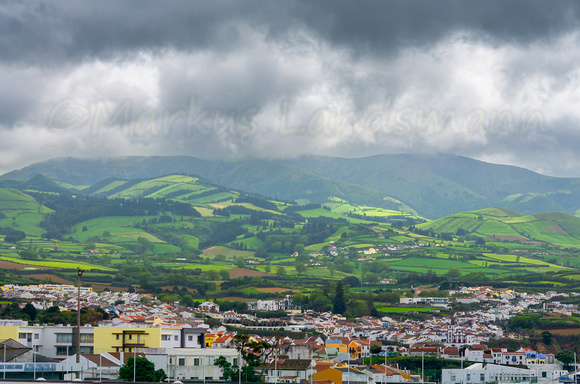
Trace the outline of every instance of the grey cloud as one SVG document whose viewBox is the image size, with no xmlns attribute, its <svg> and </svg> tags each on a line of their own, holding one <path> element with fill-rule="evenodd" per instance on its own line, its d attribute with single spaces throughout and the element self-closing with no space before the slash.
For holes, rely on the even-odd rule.
<svg viewBox="0 0 580 384">
<path fill-rule="evenodd" d="M 580 4 L 573 1 L 546 2 L 542 1 L 509 1 L 466 2 L 455 0 L 441 1 L 387 2 L 374 0 L 361 2 L 343 1 L 314 1 L 277 2 L 257 1 L 231 2 L 226 1 L 161 3 L 154 1 L 99 2 L 88 3 L 69 1 L 30 3 L 14 1 L 3 4 L 0 13 L 0 50 L 4 61 L 52 64 L 66 61 L 129 55 L 141 50 L 162 51 L 170 47 L 180 50 L 217 49 L 229 49 L 238 39 L 237 30 L 227 28 L 243 21 L 254 27 L 265 29 L 271 39 L 283 39 L 299 28 L 306 28 L 331 44 L 345 47 L 353 52 L 380 56 L 409 45 L 427 46 L 457 31 L 473 32 L 474 38 L 490 39 L 499 43 L 511 42 L 524 44 L 553 37 L 577 28 Z"/>
</svg>

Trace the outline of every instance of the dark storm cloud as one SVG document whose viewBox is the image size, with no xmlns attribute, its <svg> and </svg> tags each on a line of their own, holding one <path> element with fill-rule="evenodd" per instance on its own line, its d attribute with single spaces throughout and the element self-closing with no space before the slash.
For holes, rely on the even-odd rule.
<svg viewBox="0 0 580 384">
<path fill-rule="evenodd" d="M 554 174 L 572 174 L 580 162 L 580 157 L 572 149 L 578 141 L 580 91 L 580 48 L 578 20 L 580 6 L 577 2 L 503 1 L 474 2 L 458 1 L 258 1 L 164 2 L 139 0 L 120 2 L 5 2 L 0 5 L 0 127 L 2 131 L 0 169 L 5 171 L 32 161 L 55 156 L 151 154 L 184 154 L 217 159 L 243 156 L 288 157 L 311 153 L 344 156 L 360 156 L 388 152 L 448 152 L 519 165 Z"/>
<path fill-rule="evenodd" d="M 303 27 L 332 44 L 342 45 L 354 52 L 376 55 L 389 54 L 392 50 L 411 45 L 429 45 L 456 31 L 471 31 L 474 38 L 488 39 L 497 43 L 527 44 L 536 40 L 550 38 L 577 28 L 580 3 L 573 1 L 546 2 L 542 1 L 493 1 L 479 2 L 423 0 L 410 2 L 388 1 L 314 1 L 275 2 L 261 1 L 163 2 L 138 0 L 121 2 L 80 2 L 70 1 L 27 3 L 16 1 L 5 3 L 0 14 L 0 60 L 49 64 L 95 57 L 113 57 L 119 54 L 130 55 L 139 50 L 153 50 L 162 51 L 170 47 L 180 50 L 188 50 L 229 48 L 238 40 L 237 31 L 227 27 L 243 22 L 257 28 L 265 28 L 272 39 L 282 39 L 296 28 Z"/>
</svg>

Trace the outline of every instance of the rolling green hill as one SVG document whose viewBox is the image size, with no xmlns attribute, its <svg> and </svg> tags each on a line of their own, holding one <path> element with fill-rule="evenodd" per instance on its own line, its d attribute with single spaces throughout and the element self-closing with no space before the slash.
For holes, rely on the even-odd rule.
<svg viewBox="0 0 580 384">
<path fill-rule="evenodd" d="M 441 219 L 413 226 L 421 218 L 409 213 L 353 203 L 337 194 L 326 198 L 326 203 L 300 205 L 286 201 L 274 201 L 221 186 L 200 177 L 176 174 L 146 179 L 124 180 L 111 178 L 78 189 L 75 196 L 48 192 L 0 189 L 0 225 L 27 233 L 25 239 L 3 242 L 3 236 L 10 236 L 9 231 L 0 232 L 0 255 L 10 268 L 16 266 L 13 278 L 19 279 L 38 268 L 50 268 L 61 277 L 78 265 L 104 266 L 87 281 L 125 286 L 140 284 L 147 289 L 186 284 L 193 289 L 210 289 L 221 276 L 216 272 L 247 264 L 263 272 L 276 272 L 281 268 L 294 285 L 304 279 L 339 279 L 352 275 L 376 283 L 380 278 L 415 279 L 418 273 L 431 282 L 440 282 L 451 269 L 458 269 L 468 279 L 493 279 L 497 281 L 524 275 L 532 281 L 546 281 L 547 276 L 571 274 L 580 263 L 573 248 L 580 246 L 580 219 L 564 212 L 555 212 L 526 215 L 504 208 L 490 208 L 456 213 Z M 326 250 L 333 242 L 340 250 L 340 255 L 327 255 Z M 36 259 L 26 259 L 22 250 L 37 252 Z M 447 233 L 457 233 L 461 229 L 468 233 L 448 239 Z M 324 253 L 314 258 L 310 258 L 309 252 Z M 397 205 L 397 201 L 387 197 L 389 203 Z M 238 169 L 232 176 L 242 174 Z M 335 187 L 341 183 L 329 183 Z"/>
<path fill-rule="evenodd" d="M 5 179 L 0 181 L 0 188 L 8 188 L 17 189 L 25 191 L 29 190 L 32 191 L 37 191 L 53 193 L 66 194 L 72 194 L 71 190 L 62 186 L 43 175 L 39 174 L 29 179 L 24 181 Z"/>
<path fill-rule="evenodd" d="M 457 233 L 461 228 L 471 234 L 486 237 L 495 237 L 500 241 L 536 241 L 567 246 L 580 246 L 580 219 L 567 213 L 559 212 L 540 213 L 526 216 L 511 210 L 496 208 L 486 209 L 468 212 L 459 212 L 434 221 L 417 225 L 417 227 L 426 230 L 432 229 L 437 232 Z M 500 239 L 503 237 L 518 237 L 513 239 Z"/>
<path fill-rule="evenodd" d="M 43 214 L 51 212 L 51 210 L 39 204 L 33 197 L 18 190 L 0 188 L 0 227 L 11 227 L 17 230 L 22 231 L 29 235 L 39 235 L 45 231 L 38 226 L 43 219 Z"/>
<path fill-rule="evenodd" d="M 213 162 L 185 156 L 173 157 L 130 157 L 99 159 L 84 159 L 62 158 L 35 164 L 4 175 L 3 179 L 26 180 L 40 174 L 60 183 L 81 186 L 92 185 L 106 179 L 113 179 L 88 189 L 93 194 L 97 192 L 105 194 L 121 186 L 123 182 L 156 178 L 173 174 L 198 175 L 225 187 L 285 200 L 325 203 L 333 196 L 355 204 L 415 213 L 433 220 L 458 211 L 471 211 L 493 206 L 511 209 L 527 214 L 551 211 L 562 211 L 575 214 L 580 211 L 580 179 L 550 177 L 517 167 L 491 164 L 459 156 L 447 155 L 424 156 L 399 154 L 350 159 L 314 156 L 290 160 L 266 160 L 250 159 L 226 162 Z"/>
</svg>

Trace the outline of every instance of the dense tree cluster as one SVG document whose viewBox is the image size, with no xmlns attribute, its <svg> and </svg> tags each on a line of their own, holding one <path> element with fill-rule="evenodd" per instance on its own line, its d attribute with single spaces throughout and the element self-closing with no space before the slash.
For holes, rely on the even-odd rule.
<svg viewBox="0 0 580 384">
<path fill-rule="evenodd" d="M 190 204 L 162 199 L 152 199 L 148 198 L 132 200 L 120 199 L 104 199 L 85 197 L 75 197 L 68 195 L 58 195 L 37 193 L 33 195 L 39 203 L 53 210 L 50 214 L 45 215 L 44 219 L 40 224 L 46 231 L 44 237 L 60 239 L 65 235 L 70 233 L 71 228 L 78 223 L 99 217 L 114 216 L 155 216 L 161 213 L 170 213 L 181 216 L 202 217 Z"/>
<path fill-rule="evenodd" d="M 0 234 L 5 235 L 4 241 L 7 242 L 11 243 L 15 243 L 24 239 L 25 239 L 26 235 L 23 231 L 17 230 L 11 227 L 0 227 Z"/>
</svg>

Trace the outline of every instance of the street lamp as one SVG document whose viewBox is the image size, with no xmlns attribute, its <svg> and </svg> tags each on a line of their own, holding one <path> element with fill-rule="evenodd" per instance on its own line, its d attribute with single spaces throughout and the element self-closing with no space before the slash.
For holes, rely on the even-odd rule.
<svg viewBox="0 0 580 384">
<path fill-rule="evenodd" d="M 75 344 L 76 350 L 76 363 L 80 365 L 80 292 L 81 282 L 80 284 L 81 277 L 85 270 L 78 268 L 77 273 L 78 277 L 77 290 L 77 321 L 76 340 Z M 77 371 L 77 379 L 79 374 Z"/>
</svg>

